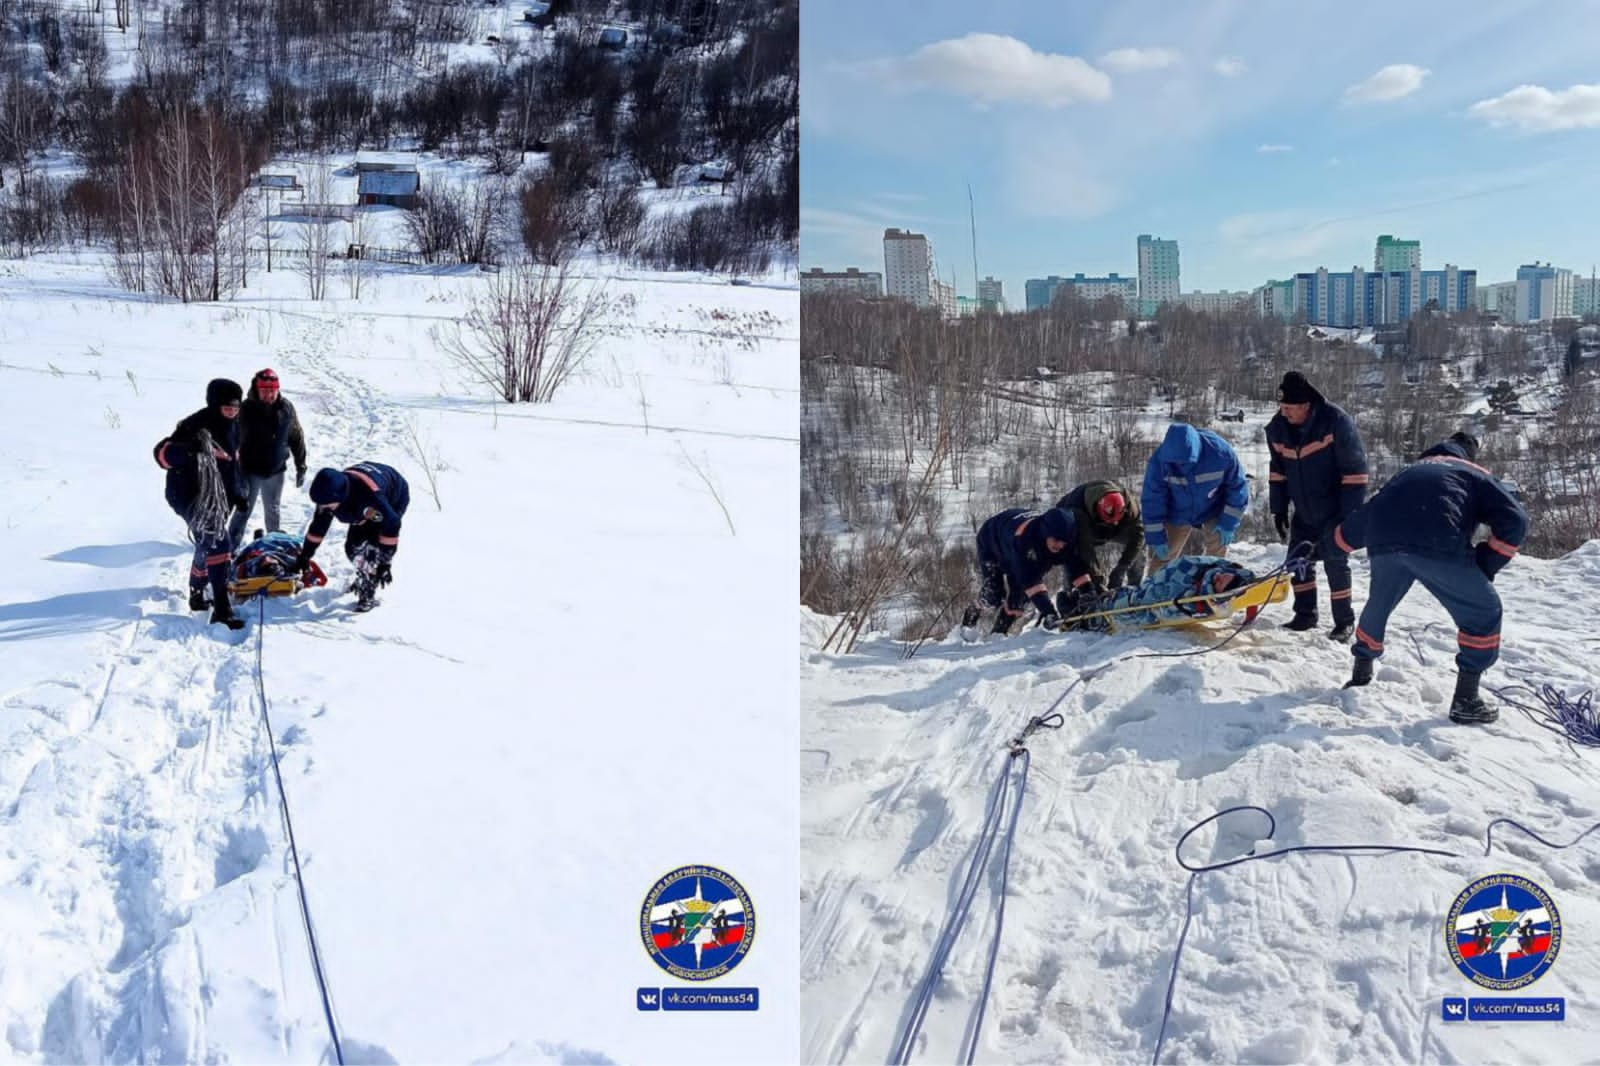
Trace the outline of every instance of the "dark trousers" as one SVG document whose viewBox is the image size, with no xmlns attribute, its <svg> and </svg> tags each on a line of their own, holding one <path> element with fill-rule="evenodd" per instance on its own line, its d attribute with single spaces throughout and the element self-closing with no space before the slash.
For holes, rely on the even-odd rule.
<svg viewBox="0 0 1600 1066">
<path fill-rule="evenodd" d="M 1382 655 L 1387 619 L 1415 582 L 1420 582 L 1445 608 L 1458 627 L 1457 667 L 1464 672 L 1481 673 L 1498 660 L 1502 614 L 1501 602 L 1491 582 L 1471 560 L 1446 560 L 1401 553 L 1386 553 L 1372 557 L 1370 594 L 1357 627 L 1353 655 L 1373 660 Z"/>
<path fill-rule="evenodd" d="M 1317 546 L 1312 558 L 1321 562 L 1328 579 L 1333 620 L 1336 626 L 1353 623 L 1355 619 L 1352 597 L 1352 577 L 1348 554 L 1334 544 L 1328 531 L 1302 524 L 1297 514 L 1291 522 L 1290 539 L 1291 546 L 1308 540 Z M 1318 587 L 1314 569 L 1312 567 L 1305 582 L 1293 585 L 1293 610 L 1296 615 L 1318 615 Z"/>
<path fill-rule="evenodd" d="M 208 582 L 212 589 L 214 603 L 226 603 L 228 595 L 227 589 L 232 563 L 231 541 L 227 534 L 206 535 L 190 529 L 195 541 L 195 548 L 189 581 L 191 593 L 202 591 Z"/>
</svg>

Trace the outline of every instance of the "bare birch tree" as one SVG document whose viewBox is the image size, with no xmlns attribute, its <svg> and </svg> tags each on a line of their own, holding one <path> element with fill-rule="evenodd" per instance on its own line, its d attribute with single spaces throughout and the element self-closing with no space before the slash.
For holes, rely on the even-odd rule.
<svg viewBox="0 0 1600 1066">
<path fill-rule="evenodd" d="M 506 402 L 547 402 L 590 355 L 610 316 L 611 306 L 599 284 L 574 279 L 569 258 L 553 265 L 522 262 L 507 266 L 488 280 L 486 291 L 474 298 L 464 319 L 444 331 L 440 340 L 468 376 L 489 386 Z"/>
</svg>

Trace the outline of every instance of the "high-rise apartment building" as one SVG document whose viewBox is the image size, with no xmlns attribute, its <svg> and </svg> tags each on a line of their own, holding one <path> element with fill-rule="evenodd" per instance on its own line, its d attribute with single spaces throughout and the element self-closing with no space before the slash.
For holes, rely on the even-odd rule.
<svg viewBox="0 0 1600 1066">
<path fill-rule="evenodd" d="M 935 287 L 938 283 L 933 250 L 925 235 L 891 228 L 885 230 L 883 240 L 885 263 L 885 292 L 888 297 L 902 299 L 922 307 L 934 306 L 938 302 Z"/>
<path fill-rule="evenodd" d="M 1513 320 L 1525 323 L 1572 316 L 1573 310 L 1573 280 L 1572 271 L 1537 262 L 1519 266 L 1516 277 L 1516 296 Z"/>
<path fill-rule="evenodd" d="M 1439 312 L 1453 312 L 1477 305 L 1476 272 L 1449 264 L 1442 270 L 1425 271 L 1416 269 L 1378 273 L 1355 267 L 1349 272 L 1331 272 L 1324 268 L 1295 275 L 1293 305 L 1295 312 L 1304 313 L 1309 323 L 1337 327 L 1361 327 L 1404 323 L 1428 306 L 1430 299 Z"/>
<path fill-rule="evenodd" d="M 977 283 L 977 303 L 980 310 L 999 313 L 1005 311 L 1002 282 L 989 275 Z"/>
<path fill-rule="evenodd" d="M 1180 273 L 1178 241 L 1164 240 L 1145 234 L 1137 237 L 1138 269 L 1138 300 L 1140 313 L 1148 315 L 1163 303 L 1178 301 L 1180 294 Z"/>
<path fill-rule="evenodd" d="M 1404 240 L 1385 234 L 1377 238 L 1374 257 L 1374 272 L 1387 273 L 1417 269 L 1421 269 L 1421 253 L 1420 240 Z"/>
<path fill-rule="evenodd" d="M 1574 276 L 1572 296 L 1572 314 L 1577 317 L 1600 315 L 1600 274 L 1594 273 L 1592 268 L 1592 274 L 1586 277 Z"/>
</svg>

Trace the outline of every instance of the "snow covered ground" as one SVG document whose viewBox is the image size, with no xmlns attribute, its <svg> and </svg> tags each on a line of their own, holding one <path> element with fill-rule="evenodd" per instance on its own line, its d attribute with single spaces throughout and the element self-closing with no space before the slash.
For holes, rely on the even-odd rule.
<svg viewBox="0 0 1600 1066">
<path fill-rule="evenodd" d="M 1156 1047 L 1189 876 L 1174 862 L 1173 845 L 1186 829 L 1225 807 L 1255 803 L 1276 815 L 1277 835 L 1269 842 L 1260 816 L 1241 812 L 1196 835 L 1185 854 L 1199 864 L 1300 844 L 1385 843 L 1437 848 L 1463 857 L 1298 855 L 1202 875 L 1194 889 L 1194 911 L 1162 1053 L 1162 1062 L 1596 1062 L 1600 1027 L 1600 831 L 1569 850 L 1551 850 L 1501 826 L 1486 858 L 1483 835 L 1493 817 L 1511 817 L 1561 843 L 1600 821 L 1600 774 L 1593 749 L 1571 750 L 1507 705 L 1493 727 L 1458 728 L 1444 716 L 1453 681 L 1454 627 L 1420 588 L 1396 612 L 1373 686 L 1344 692 L 1351 655 L 1322 636 L 1286 633 L 1284 604 L 1218 651 L 1184 657 L 1136 658 L 1137 653 L 1197 651 L 1226 633 L 1051 636 L 1037 629 L 970 648 L 954 637 L 903 661 L 903 645 L 879 635 L 846 656 L 818 652 L 832 622 L 802 609 L 802 1061 L 883 1062 L 889 1058 L 963 876 L 1007 742 L 1089 670 L 1105 669 L 1066 695 L 1063 728 L 1031 738 L 1032 770 L 1020 813 L 998 960 L 976 1057 L 981 1062 L 1149 1062 Z M 1467 982 L 1445 953 L 1444 926 L 1453 899 L 1475 878 L 1504 870 L 1531 878 L 1553 895 L 1566 935 L 1552 969 L 1520 994 L 1565 996 L 1566 1022 L 1442 1023 L 1443 997 L 1494 995 Z M 1517 559 L 1496 581 L 1507 605 L 1504 654 L 1485 686 L 1527 677 L 1577 693 L 1596 684 L 1593 619 L 1600 608 L 1600 541 L 1558 560 Z M 911 1062 L 954 1062 L 975 1008 L 996 915 L 996 861 L 950 958 Z M 1258 567 L 1278 562 L 1283 549 L 1241 544 L 1235 554 Z M 1365 553 L 1355 557 L 1357 607 L 1368 585 Z"/>
<path fill-rule="evenodd" d="M 115 290 L 93 256 L 0 263 L 0 836 L 0 1059 L 25 1062 L 325 1062 L 329 1041 L 307 953 L 255 689 L 257 640 L 310 900 L 348 1062 L 789 1062 L 798 1043 L 796 879 L 796 674 L 791 623 L 767 606 L 796 571 L 798 299 L 792 279 L 741 287 L 685 275 L 612 277 L 608 292 L 632 301 L 585 372 L 549 405 L 509 407 L 470 392 L 434 338 L 484 278 L 468 270 L 382 274 L 359 301 L 306 302 L 300 277 L 257 272 L 240 298 L 218 305 L 158 303 Z M 191 550 L 149 453 L 218 375 L 240 380 L 272 365 L 305 424 L 312 468 L 372 459 L 399 467 L 413 487 L 392 585 L 376 613 L 352 615 L 339 525 L 318 558 L 335 579 L 330 588 L 243 609 L 251 624 L 234 635 L 188 612 L 183 597 Z M 747 960 L 723 982 L 762 989 L 757 1013 L 647 1013 L 635 1009 L 635 988 L 673 984 L 641 947 L 638 912 L 657 877 L 692 862 L 725 868 L 750 892 L 762 929 Z M 292 487 L 285 495 L 286 528 L 302 531 L 310 504 Z"/>
</svg>

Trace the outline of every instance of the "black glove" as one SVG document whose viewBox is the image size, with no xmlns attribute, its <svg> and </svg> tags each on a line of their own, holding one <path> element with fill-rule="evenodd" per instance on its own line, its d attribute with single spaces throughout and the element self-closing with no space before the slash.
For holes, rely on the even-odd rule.
<svg viewBox="0 0 1600 1066">
<path fill-rule="evenodd" d="M 1106 590 L 1113 591 L 1122 588 L 1126 581 L 1127 571 L 1123 568 L 1119 567 L 1113 569 L 1108 576 L 1106 583 Z"/>
<path fill-rule="evenodd" d="M 1289 520 L 1286 514 L 1273 514 L 1273 520 L 1277 535 L 1281 543 L 1287 544 L 1289 540 Z"/>
<path fill-rule="evenodd" d="M 300 555 L 290 562 L 287 567 L 287 573 L 294 574 L 299 573 L 305 570 L 310 560 L 308 556 Z"/>
<path fill-rule="evenodd" d="M 1092 588 L 1096 598 L 1099 599 L 1104 597 L 1107 591 L 1107 580 L 1101 575 L 1093 573 L 1090 577 L 1090 584 L 1087 588 Z"/>
<path fill-rule="evenodd" d="M 390 563 L 386 562 L 380 562 L 375 570 L 374 580 L 379 587 L 383 587 L 389 585 L 392 580 L 392 568 Z"/>
<path fill-rule="evenodd" d="M 306 470 L 303 466 L 296 469 L 295 480 L 295 486 L 298 488 L 303 487 L 306 475 Z"/>
<path fill-rule="evenodd" d="M 1063 624 L 1063 618 L 1053 610 L 1046 613 L 1042 613 L 1038 624 L 1043 628 L 1052 632 L 1059 631 Z"/>
</svg>

